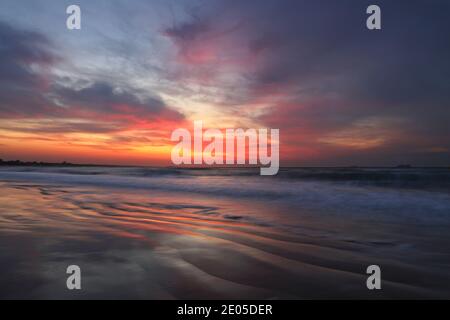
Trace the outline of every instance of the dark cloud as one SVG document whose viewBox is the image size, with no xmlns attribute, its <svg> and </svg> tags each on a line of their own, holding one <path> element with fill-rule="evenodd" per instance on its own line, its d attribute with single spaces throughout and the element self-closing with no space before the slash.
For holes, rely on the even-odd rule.
<svg viewBox="0 0 450 320">
<path fill-rule="evenodd" d="M 88 113 L 92 112 L 100 116 L 128 116 L 141 118 L 143 120 L 148 120 L 157 119 L 162 116 L 167 120 L 172 120 L 174 121 L 184 119 L 181 114 L 168 108 L 162 100 L 156 97 L 149 97 L 147 96 L 140 98 L 139 93 L 132 90 L 114 86 L 106 82 L 96 82 L 85 88 L 79 89 L 58 86 L 52 91 L 55 97 L 65 106 L 69 107 L 74 114 L 86 112 Z"/>
<path fill-rule="evenodd" d="M 166 29 L 164 32 L 165 35 L 173 39 L 174 41 L 183 46 L 188 43 L 195 40 L 203 35 L 208 34 L 210 30 L 210 26 L 209 22 L 200 20 L 195 20 L 193 21 L 185 22 L 178 25 L 175 25 Z"/>
<path fill-rule="evenodd" d="M 11 26 L 0 21 L 0 112 L 3 117 L 8 116 L 17 116 L 25 113 L 32 116 L 50 111 L 49 105 L 42 92 L 47 85 L 48 81 L 47 77 L 44 71 L 39 72 L 38 69 L 44 70 L 49 66 L 57 61 L 58 57 L 53 52 L 51 42 L 44 36 L 36 32 L 18 29 Z"/>
<path fill-rule="evenodd" d="M 394 151 L 410 155 L 418 150 L 435 149 L 450 150 L 450 128 L 447 123 L 450 116 L 450 44 L 448 37 L 450 30 L 450 2 L 441 0 L 425 1 L 392 1 L 382 0 L 375 2 L 382 8 L 382 31 L 369 31 L 366 27 L 366 9 L 373 1 L 345 0 L 341 1 L 327 0 L 307 1 L 289 0 L 273 1 L 269 0 L 247 1 L 223 0 L 199 11 L 192 20 L 171 28 L 169 33 L 176 46 L 182 51 L 186 47 L 203 46 L 203 42 L 196 39 L 206 39 L 217 30 L 233 30 L 218 40 L 219 44 L 233 42 L 241 45 L 239 53 L 252 57 L 251 67 L 241 66 L 240 72 L 249 81 L 245 84 L 247 89 L 239 101 L 243 105 L 266 101 L 273 106 L 272 112 L 263 116 L 257 115 L 258 119 L 295 137 L 290 143 L 301 143 L 301 138 L 306 136 L 327 157 L 327 146 L 317 143 L 322 137 L 348 131 L 364 121 L 372 121 L 374 125 L 365 129 L 384 133 L 386 141 L 374 149 L 388 157 Z M 448 153 L 444 152 L 440 164 L 448 161 Z M 215 68 L 219 74 L 224 71 L 219 63 Z M 430 156 L 430 163 L 434 163 L 439 156 Z M 408 142 L 415 141 L 418 145 L 412 150 L 415 145 Z"/>
<path fill-rule="evenodd" d="M 45 36 L 37 32 L 18 29 L 10 25 L 0 22 L 0 113 L 3 119 L 47 119 L 52 118 L 61 120 L 50 122 L 44 121 L 39 125 L 34 125 L 29 128 L 8 128 L 11 130 L 50 133 L 77 132 L 102 133 L 116 131 L 131 126 L 137 122 L 177 121 L 183 119 L 183 115 L 167 107 L 163 101 L 157 97 L 152 97 L 147 93 L 139 92 L 130 88 L 123 88 L 110 83 L 106 80 L 102 82 L 85 81 L 86 87 L 78 89 L 57 84 L 57 80 L 48 70 L 62 60 L 55 54 L 56 50 L 50 40 Z M 110 123 L 95 123 L 104 120 Z M 66 121 L 70 119 L 78 121 Z"/>
<path fill-rule="evenodd" d="M 446 1 L 431 1 L 425 4 L 424 1 L 377 1 L 382 10 L 383 31 L 368 31 L 365 26 L 365 9 L 373 2 L 348 0 L 340 1 L 325 0 L 313 1 L 283 1 L 225 1 L 224 6 L 228 7 L 229 20 L 236 20 L 240 16 L 241 28 L 238 32 L 246 35 L 250 49 L 264 52 L 264 62 L 256 73 L 252 75 L 255 86 L 276 85 L 293 85 L 301 89 L 306 89 L 314 94 L 338 94 L 356 99 L 383 104 L 390 103 L 400 104 L 414 102 L 440 102 L 444 97 L 448 103 L 450 97 L 449 82 L 445 80 L 450 71 L 450 62 L 447 58 L 450 51 L 450 42 L 446 40 L 450 29 L 450 21 L 446 13 L 450 12 L 450 3 Z"/>
<path fill-rule="evenodd" d="M 0 21 L 0 35 L 1 43 L 0 50 L 2 58 L 2 71 L 0 74 L 1 80 L 21 79 L 22 76 L 27 75 L 31 79 L 29 67 L 31 64 L 48 65 L 54 63 L 57 58 L 55 56 L 51 51 L 52 45 L 48 38 L 41 34 L 33 31 L 16 29 L 5 23 Z M 12 66 L 13 64 L 16 68 L 16 71 Z M 8 65 L 4 62 L 9 62 L 9 65 Z"/>
</svg>

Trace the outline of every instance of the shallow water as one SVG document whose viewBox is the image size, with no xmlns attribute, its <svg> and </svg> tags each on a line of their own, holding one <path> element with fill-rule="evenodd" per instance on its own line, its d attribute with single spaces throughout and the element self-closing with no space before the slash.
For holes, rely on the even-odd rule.
<svg viewBox="0 0 450 320">
<path fill-rule="evenodd" d="M 450 194 L 448 186 L 449 170 L 417 169 L 405 170 L 379 169 L 283 169 L 278 177 L 261 177 L 252 169 L 229 170 L 221 169 L 208 170 L 90 167 L 0 167 L 0 298 L 136 298 L 140 299 L 247 298 L 265 299 L 300 298 L 450 298 L 450 292 Z M 73 263 L 82 268 L 82 291 L 66 290 L 66 267 Z M 380 265 L 382 272 L 382 291 L 369 291 L 366 287 L 366 267 L 373 264 Z"/>
</svg>

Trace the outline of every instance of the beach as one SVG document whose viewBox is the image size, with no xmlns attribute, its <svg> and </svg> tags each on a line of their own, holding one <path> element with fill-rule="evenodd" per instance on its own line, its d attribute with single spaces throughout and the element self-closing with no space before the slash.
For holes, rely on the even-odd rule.
<svg viewBox="0 0 450 320">
<path fill-rule="evenodd" d="M 450 298 L 450 194 L 448 169 L 337 169 L 282 168 L 276 177 L 260 177 L 257 169 L 185 169 L 130 167 L 32 167 L 0 166 L 0 299 L 296 299 Z M 82 289 L 71 291 L 66 288 L 66 267 L 77 264 L 82 269 Z M 366 269 L 370 264 L 381 267 L 382 290 L 368 290 Z"/>
</svg>

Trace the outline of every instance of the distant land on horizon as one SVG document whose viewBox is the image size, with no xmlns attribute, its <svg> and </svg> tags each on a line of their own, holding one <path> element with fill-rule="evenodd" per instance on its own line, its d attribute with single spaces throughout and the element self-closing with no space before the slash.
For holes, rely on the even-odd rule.
<svg viewBox="0 0 450 320">
<path fill-rule="evenodd" d="M 106 166 L 111 167 L 125 167 L 123 166 L 118 165 L 96 164 L 77 164 L 64 161 L 59 163 L 48 162 L 36 161 L 30 161 L 12 160 L 8 160 L 6 161 L 2 159 L 0 159 L 0 166 L 83 166 L 102 167 Z"/>
<path fill-rule="evenodd" d="M 12 160 L 6 160 L 0 159 L 0 166 L 41 166 L 45 167 L 58 166 L 89 167 L 145 167 L 147 166 L 131 165 L 124 165 L 102 164 L 73 163 L 64 161 L 59 163 L 55 162 L 32 161 Z M 279 168 L 340 168 L 347 169 L 370 168 L 392 168 L 399 169 L 422 168 L 450 168 L 450 166 L 415 166 L 407 164 L 401 164 L 394 166 L 358 166 L 356 165 L 348 166 L 282 166 Z M 229 166 L 177 166 L 175 168 L 184 169 L 218 169 L 222 168 L 227 169 L 235 168 L 239 169 L 248 168 L 255 168 L 260 166 L 241 165 L 233 167 Z M 149 166 L 147 167 L 162 168 L 174 168 L 175 166 Z"/>
</svg>

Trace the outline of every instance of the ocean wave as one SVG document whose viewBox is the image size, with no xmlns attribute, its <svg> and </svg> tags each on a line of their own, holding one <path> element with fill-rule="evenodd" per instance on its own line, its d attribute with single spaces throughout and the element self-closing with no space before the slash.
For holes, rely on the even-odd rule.
<svg viewBox="0 0 450 320">
<path fill-rule="evenodd" d="M 118 188 L 155 191 L 192 193 L 203 196 L 258 200 L 260 202 L 278 202 L 280 206 L 285 206 L 304 209 L 314 212 L 320 211 L 328 214 L 349 215 L 360 215 L 374 219 L 378 216 L 385 216 L 417 222 L 422 220 L 426 223 L 432 220 L 443 219 L 447 221 L 450 217 L 450 193 L 446 191 L 396 188 L 382 188 L 372 185 L 350 184 L 328 180 L 306 179 L 272 179 L 268 177 L 254 176 L 233 176 L 170 174 L 163 175 L 135 176 L 126 173 L 122 168 L 119 174 L 85 174 L 77 174 L 46 172 L 26 172 L 22 171 L 0 172 L 0 180 L 33 182 L 39 184 L 59 184 L 77 186 L 86 186 L 106 188 Z"/>
<path fill-rule="evenodd" d="M 450 189 L 450 168 L 445 168 L 440 168 L 280 168 L 279 173 L 275 176 L 269 178 L 278 179 L 300 180 L 311 181 L 325 181 L 361 184 L 371 184 L 380 186 L 409 187 L 420 187 L 424 188 L 433 187 Z M 58 166 L 54 167 L 36 166 L 26 166 L 18 167 L 0 167 L 0 172 L 34 172 L 72 174 L 81 175 L 112 175 L 138 177 L 155 177 L 166 176 L 189 177 L 255 177 L 260 176 L 260 169 L 255 167 L 251 168 L 244 167 L 222 168 L 185 168 L 163 167 L 118 167 L 96 166 Z"/>
</svg>

